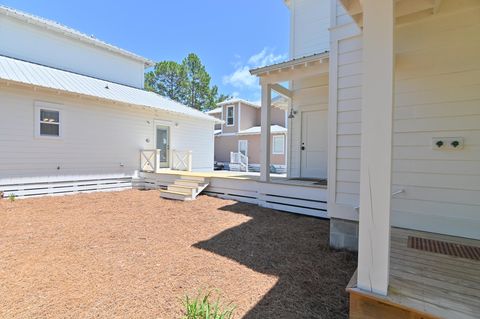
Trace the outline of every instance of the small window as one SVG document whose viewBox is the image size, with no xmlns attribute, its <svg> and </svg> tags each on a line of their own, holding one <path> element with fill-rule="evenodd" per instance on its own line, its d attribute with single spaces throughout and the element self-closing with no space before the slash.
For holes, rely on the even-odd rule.
<svg viewBox="0 0 480 319">
<path fill-rule="evenodd" d="M 284 135 L 281 135 L 277 136 L 273 136 L 273 145 L 272 154 L 284 154 L 285 150 L 285 137 Z"/>
<path fill-rule="evenodd" d="M 227 106 L 226 124 L 228 126 L 233 126 L 234 124 L 234 106 Z"/>
<path fill-rule="evenodd" d="M 57 138 L 61 137 L 61 111 L 58 109 L 52 108 L 53 104 L 41 103 L 36 103 L 36 130 L 35 135 L 36 137 Z"/>
</svg>

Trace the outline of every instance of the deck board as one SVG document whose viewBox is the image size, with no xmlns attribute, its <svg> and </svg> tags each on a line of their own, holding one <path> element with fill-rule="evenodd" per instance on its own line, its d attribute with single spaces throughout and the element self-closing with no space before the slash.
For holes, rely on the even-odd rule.
<svg viewBox="0 0 480 319">
<path fill-rule="evenodd" d="M 188 176 L 193 176 L 209 178 L 221 178 L 228 179 L 247 180 L 251 180 L 255 181 L 260 182 L 260 177 L 259 173 L 251 172 L 220 171 L 191 172 L 171 170 L 172 169 L 162 169 L 157 172 L 157 174 L 179 175 Z M 271 179 L 270 183 L 289 185 L 296 186 L 319 188 L 327 189 L 327 185 L 321 185 L 317 184 L 315 180 L 310 181 L 308 180 L 303 180 L 287 178 L 284 174 L 271 174 Z"/>
<path fill-rule="evenodd" d="M 403 229 L 392 228 L 391 237 L 390 285 L 388 299 L 393 302 L 425 312 L 443 318 L 479 318 L 480 314 L 480 262 L 472 260 L 417 250 L 406 247 L 408 236 L 414 236 L 446 241 L 469 245 L 480 246 L 480 242 L 475 240 Z"/>
</svg>

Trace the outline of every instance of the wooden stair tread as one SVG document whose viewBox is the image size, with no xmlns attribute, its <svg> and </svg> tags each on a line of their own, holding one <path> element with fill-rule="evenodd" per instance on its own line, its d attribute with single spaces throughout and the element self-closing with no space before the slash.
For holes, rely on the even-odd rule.
<svg viewBox="0 0 480 319">
<path fill-rule="evenodd" d="M 161 197 L 166 198 L 177 200 L 184 200 L 182 201 L 191 200 L 195 200 L 198 195 L 210 184 L 207 178 L 184 175 L 182 175 L 173 181 L 173 183 L 168 185 L 166 190 L 161 190 L 160 195 Z"/>
<path fill-rule="evenodd" d="M 180 192 L 170 191 L 167 189 L 163 189 L 159 192 L 161 193 L 174 194 L 179 195 L 183 195 L 188 196 L 188 194 L 182 193 Z"/>
<path fill-rule="evenodd" d="M 195 186 L 191 186 L 178 184 L 171 184 L 173 185 L 168 185 L 169 188 L 171 186 L 179 188 L 192 189 L 196 189 L 199 187 Z"/>
</svg>

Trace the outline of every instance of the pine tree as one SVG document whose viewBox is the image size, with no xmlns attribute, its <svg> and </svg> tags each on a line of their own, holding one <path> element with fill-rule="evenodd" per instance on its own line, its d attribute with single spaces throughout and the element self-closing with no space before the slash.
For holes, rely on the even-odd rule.
<svg viewBox="0 0 480 319">
<path fill-rule="evenodd" d="M 165 61 L 157 63 L 154 70 L 145 74 L 145 89 L 149 90 L 170 98 L 193 108 L 204 111 L 215 108 L 216 104 L 230 98 L 230 95 L 219 94 L 217 86 L 210 87 L 211 78 L 197 54 L 191 53 L 183 60 L 181 64 L 171 61 Z"/>
</svg>

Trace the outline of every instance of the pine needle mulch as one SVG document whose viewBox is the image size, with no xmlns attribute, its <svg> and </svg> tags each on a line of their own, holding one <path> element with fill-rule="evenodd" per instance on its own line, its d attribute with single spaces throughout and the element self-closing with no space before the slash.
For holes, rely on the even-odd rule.
<svg viewBox="0 0 480 319">
<path fill-rule="evenodd" d="M 182 318 L 182 299 L 187 295 L 194 296 L 200 291 L 214 291 L 226 303 L 231 302 L 236 305 L 236 318 L 347 318 L 348 304 L 345 288 L 356 267 L 354 254 L 328 249 L 328 221 L 273 211 L 252 205 L 203 196 L 192 202 L 178 202 L 161 199 L 157 191 L 130 190 L 121 192 L 87 194 L 8 201 L 0 200 L 0 318 Z"/>
</svg>

